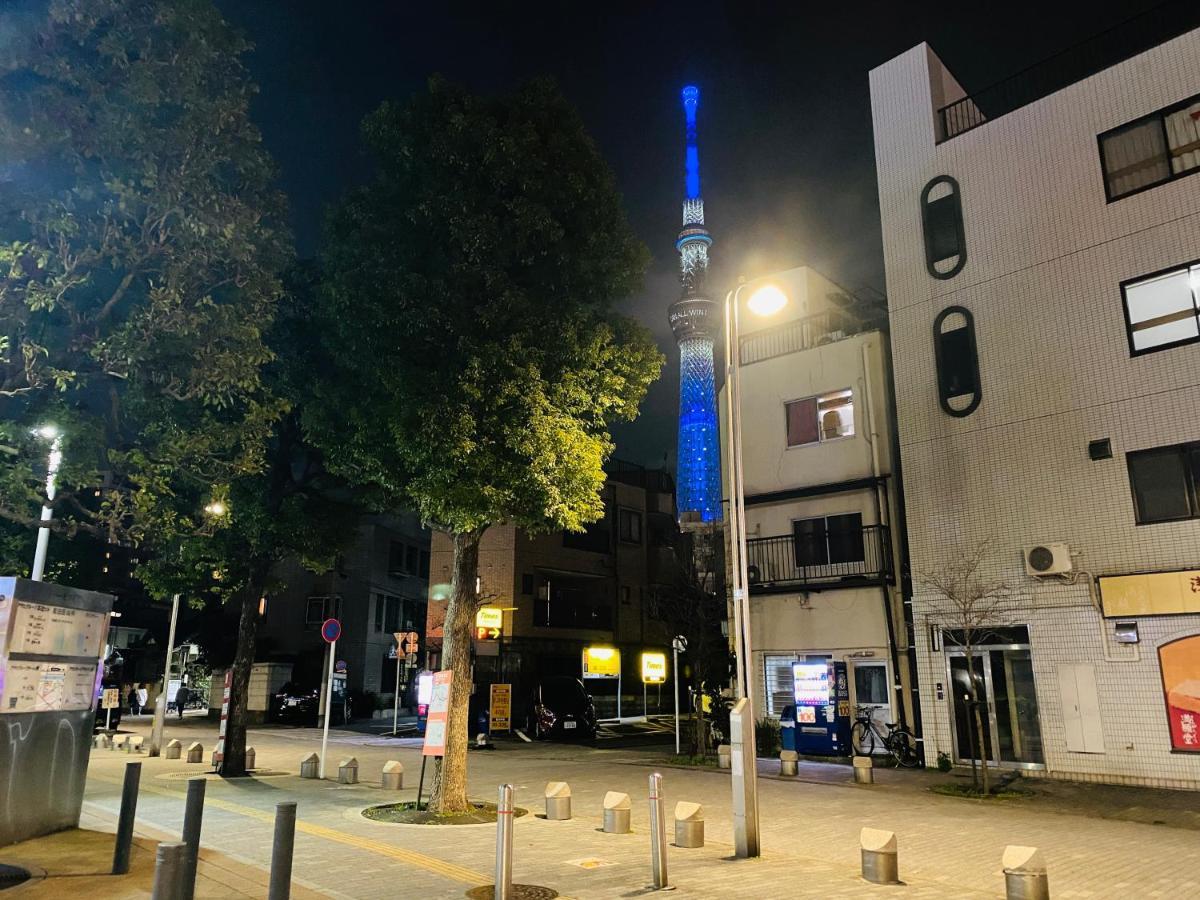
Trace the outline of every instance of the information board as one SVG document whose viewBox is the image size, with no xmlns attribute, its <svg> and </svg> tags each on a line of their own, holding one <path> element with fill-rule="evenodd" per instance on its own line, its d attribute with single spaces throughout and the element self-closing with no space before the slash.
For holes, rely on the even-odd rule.
<svg viewBox="0 0 1200 900">
<path fill-rule="evenodd" d="M 63 663 L 9 660 L 6 667 L 0 710 L 9 713 L 84 710 L 92 707 L 97 666 L 92 664 Z"/>
<path fill-rule="evenodd" d="M 512 688 L 511 684 L 501 684 L 495 683 L 490 686 L 490 703 L 489 730 L 493 733 L 511 731 L 511 698 Z"/>
<path fill-rule="evenodd" d="M 18 602 L 13 617 L 12 633 L 8 652 L 79 657 L 99 657 L 108 619 L 105 614 L 65 607 Z"/>
<path fill-rule="evenodd" d="M 449 670 L 435 672 L 433 676 L 432 694 L 429 705 L 425 736 L 422 752 L 423 756 L 444 756 L 447 730 L 448 709 L 450 701 L 453 672 Z"/>
</svg>

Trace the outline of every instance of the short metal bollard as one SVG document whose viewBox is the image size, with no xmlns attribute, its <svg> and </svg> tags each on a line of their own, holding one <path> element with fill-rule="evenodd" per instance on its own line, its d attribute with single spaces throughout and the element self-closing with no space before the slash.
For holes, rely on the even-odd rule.
<svg viewBox="0 0 1200 900">
<path fill-rule="evenodd" d="M 899 884 L 897 840 L 894 832 L 865 827 L 860 831 L 861 866 L 862 877 L 869 882 L 879 884 Z"/>
<path fill-rule="evenodd" d="M 173 843 L 163 842 L 158 844 L 151 893 L 151 900 L 177 900 L 183 874 L 184 859 L 186 854 L 186 845 L 182 843 Z"/>
<path fill-rule="evenodd" d="M 513 784 L 504 784 L 499 787 L 497 810 L 497 822 L 494 900 L 510 900 L 513 896 L 512 870 L 513 834 Z"/>
<path fill-rule="evenodd" d="M 188 780 L 182 836 L 186 849 L 183 865 L 181 888 L 179 896 L 182 900 L 192 900 L 194 894 L 199 852 L 206 781 L 203 777 Z"/>
<path fill-rule="evenodd" d="M 798 776 L 798 755 L 795 751 L 783 750 L 780 754 L 780 772 L 781 776 Z"/>
<path fill-rule="evenodd" d="M 244 755 L 244 766 L 246 770 L 252 770 L 256 768 L 256 750 L 252 747 L 246 747 Z"/>
<path fill-rule="evenodd" d="M 340 760 L 338 771 L 338 782 L 342 784 L 354 784 L 358 783 L 358 760 L 354 757 L 344 759 Z"/>
<path fill-rule="evenodd" d="M 630 832 L 631 802 L 628 794 L 609 790 L 605 795 L 603 802 L 604 811 L 603 816 L 603 829 L 604 833 L 625 834 Z"/>
<path fill-rule="evenodd" d="M 874 784 L 873 767 L 873 763 L 871 757 L 867 756 L 853 756 L 854 781 L 858 784 Z"/>
<path fill-rule="evenodd" d="M 142 762 L 132 762 L 126 764 L 112 866 L 112 874 L 119 875 L 128 873 L 135 820 Z"/>
<path fill-rule="evenodd" d="M 689 849 L 700 848 L 704 847 L 704 817 L 702 804 L 680 800 L 675 807 L 675 846 Z"/>
<path fill-rule="evenodd" d="M 189 763 L 203 763 L 203 745 L 199 742 L 194 742 L 188 746 L 186 761 Z"/>
<path fill-rule="evenodd" d="M 169 759 L 180 759 L 182 755 L 182 743 L 177 739 L 173 739 L 166 745 L 164 753 L 164 758 Z"/>
<path fill-rule="evenodd" d="M 402 763 L 392 759 L 384 764 L 382 772 L 382 787 L 386 790 L 399 790 L 403 789 L 403 779 L 404 769 Z"/>
<path fill-rule="evenodd" d="M 547 820 L 568 820 L 572 818 L 571 797 L 571 791 L 569 785 L 565 782 L 551 782 L 546 785 L 545 792 L 545 814 Z"/>
<path fill-rule="evenodd" d="M 1002 860 L 1005 877 L 1007 900 L 1049 900 L 1048 878 L 1045 861 L 1040 851 L 1034 847 L 1011 845 L 1006 847 Z"/>
<path fill-rule="evenodd" d="M 650 826 L 652 888 L 665 890 L 668 886 L 667 849 L 665 814 L 665 805 L 662 786 L 662 776 L 658 773 L 651 773 L 648 778 L 648 791 Z"/>
<path fill-rule="evenodd" d="M 731 769 L 731 746 L 727 744 L 718 745 L 717 751 L 718 759 L 718 764 L 720 769 Z"/>
<path fill-rule="evenodd" d="M 297 804 L 294 800 L 277 803 L 275 820 L 268 894 L 268 900 L 289 900 L 290 892 Z"/>
<path fill-rule="evenodd" d="M 302 758 L 300 770 L 300 778 L 315 779 L 319 777 L 319 755 L 314 752 Z"/>
</svg>

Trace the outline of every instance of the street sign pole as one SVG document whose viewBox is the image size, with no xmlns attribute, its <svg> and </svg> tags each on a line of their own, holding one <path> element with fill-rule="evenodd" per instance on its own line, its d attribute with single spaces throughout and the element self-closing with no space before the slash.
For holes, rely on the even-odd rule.
<svg viewBox="0 0 1200 900">
<path fill-rule="evenodd" d="M 686 650 L 688 640 L 682 635 L 678 635 L 672 640 L 673 662 L 672 678 L 673 683 L 675 731 L 675 752 L 678 757 L 680 753 L 680 734 L 678 664 L 679 653 Z"/>
<path fill-rule="evenodd" d="M 398 735 L 398 705 L 400 689 L 401 661 L 401 655 L 399 646 L 398 645 L 396 657 L 396 674 L 394 704 L 393 727 L 393 736 Z"/>
<path fill-rule="evenodd" d="M 319 779 L 325 779 L 327 747 L 332 707 L 332 688 L 337 639 L 329 643 L 329 664 L 327 674 L 325 705 L 325 711 L 319 771 Z"/>
</svg>

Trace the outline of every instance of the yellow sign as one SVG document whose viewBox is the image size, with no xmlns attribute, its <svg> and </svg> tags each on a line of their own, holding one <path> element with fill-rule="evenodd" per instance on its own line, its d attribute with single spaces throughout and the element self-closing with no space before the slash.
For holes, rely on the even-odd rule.
<svg viewBox="0 0 1200 900">
<path fill-rule="evenodd" d="M 502 629 L 503 625 L 503 612 L 500 608 L 492 607 L 483 607 L 478 610 L 476 616 L 475 623 L 478 628 L 498 629 Z"/>
<path fill-rule="evenodd" d="M 491 733 L 502 732 L 507 732 L 511 730 L 511 684 L 491 684 L 490 689 L 490 708 L 489 729 Z"/>
<path fill-rule="evenodd" d="M 666 679 L 667 666 L 665 653 L 657 652 L 643 652 L 641 656 L 642 674 L 643 683 L 663 683 Z"/>
<path fill-rule="evenodd" d="M 1098 581 L 1104 616 L 1111 617 L 1194 614 L 1200 613 L 1200 570 L 1181 571 L 1099 577 Z"/>
<path fill-rule="evenodd" d="M 584 678 L 598 678 L 607 677 L 616 678 L 620 676 L 620 654 L 617 649 L 610 647 L 595 646 L 585 648 L 583 655 L 583 666 L 582 673 Z"/>
</svg>

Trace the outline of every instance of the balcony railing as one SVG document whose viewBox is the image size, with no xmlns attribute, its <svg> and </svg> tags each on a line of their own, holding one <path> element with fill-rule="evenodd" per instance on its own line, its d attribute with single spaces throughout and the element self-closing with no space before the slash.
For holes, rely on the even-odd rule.
<svg viewBox="0 0 1200 900">
<path fill-rule="evenodd" d="M 1161 44 L 1200 25 L 1200 5 L 1194 0 L 1169 0 L 1112 28 L 1097 34 L 1068 49 L 942 108 L 938 111 L 940 128 L 939 142 L 947 140 L 1035 101 Z"/>
<path fill-rule="evenodd" d="M 750 571 L 750 586 L 752 593 L 791 590 L 820 590 L 886 583 L 893 581 L 892 557 L 887 526 L 871 525 L 849 534 L 829 533 L 828 544 L 814 546 L 811 539 L 794 534 L 748 539 L 748 563 Z M 857 546 L 861 536 L 861 553 Z"/>
<path fill-rule="evenodd" d="M 825 312 L 786 322 L 780 325 L 746 335 L 740 340 L 741 364 L 745 365 L 787 354 L 806 350 L 859 332 L 862 328 L 860 321 L 849 313 L 838 310 L 830 310 Z"/>
</svg>

